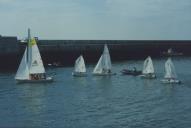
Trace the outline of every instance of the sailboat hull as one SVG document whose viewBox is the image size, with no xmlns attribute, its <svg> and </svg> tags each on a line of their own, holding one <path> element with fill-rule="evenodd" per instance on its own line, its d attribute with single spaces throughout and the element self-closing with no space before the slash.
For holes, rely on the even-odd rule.
<svg viewBox="0 0 191 128">
<path fill-rule="evenodd" d="M 154 74 L 144 74 L 140 75 L 142 77 L 140 78 L 149 79 L 155 79 L 156 77 L 156 75 Z"/>
<path fill-rule="evenodd" d="M 179 80 L 175 79 L 164 79 L 160 81 L 164 84 L 179 84 L 183 83 Z"/>
<path fill-rule="evenodd" d="M 18 83 L 48 83 L 53 82 L 53 78 L 51 77 L 47 77 L 46 79 L 34 80 L 24 79 L 26 80 L 16 79 L 17 84 Z"/>
<path fill-rule="evenodd" d="M 142 71 L 138 71 L 126 69 L 124 69 L 120 72 L 124 75 L 131 75 L 136 76 L 142 74 Z"/>
<path fill-rule="evenodd" d="M 116 75 L 116 73 L 93 73 L 94 76 L 111 76 Z"/>
<path fill-rule="evenodd" d="M 83 72 L 74 72 L 71 74 L 75 77 L 86 77 L 87 75 L 87 73 Z"/>
</svg>

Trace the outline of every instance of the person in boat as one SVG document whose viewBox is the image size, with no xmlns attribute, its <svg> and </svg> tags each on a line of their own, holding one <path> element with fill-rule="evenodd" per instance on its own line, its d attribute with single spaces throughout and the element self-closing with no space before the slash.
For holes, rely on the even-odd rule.
<svg viewBox="0 0 191 128">
<path fill-rule="evenodd" d="M 40 79 L 39 74 L 34 74 L 34 76 L 35 80 L 39 80 Z"/>
<path fill-rule="evenodd" d="M 103 72 L 104 74 L 111 73 L 111 71 L 112 70 L 108 69 L 103 68 Z"/>
<path fill-rule="evenodd" d="M 32 80 L 36 79 L 35 78 L 34 74 L 30 74 L 30 79 Z"/>
<path fill-rule="evenodd" d="M 167 79 L 170 83 L 170 78 L 168 78 Z"/>
<path fill-rule="evenodd" d="M 40 74 L 38 74 L 39 79 L 45 79 L 46 78 L 46 74 L 44 73 Z"/>
<path fill-rule="evenodd" d="M 44 80 L 45 78 L 46 80 L 46 74 L 45 73 L 42 75 Z"/>
<path fill-rule="evenodd" d="M 136 67 L 133 67 L 133 72 L 136 72 L 137 71 Z"/>
<path fill-rule="evenodd" d="M 106 69 L 104 67 L 103 69 L 103 73 L 106 73 Z"/>
<path fill-rule="evenodd" d="M 152 77 L 152 73 L 148 73 L 148 76 L 151 77 Z"/>
<path fill-rule="evenodd" d="M 42 74 L 37 74 L 37 78 L 38 80 L 42 79 Z"/>
<path fill-rule="evenodd" d="M 45 79 L 46 78 L 46 74 L 42 73 L 44 74 L 31 74 L 30 76 L 31 80 L 38 80 Z"/>
</svg>

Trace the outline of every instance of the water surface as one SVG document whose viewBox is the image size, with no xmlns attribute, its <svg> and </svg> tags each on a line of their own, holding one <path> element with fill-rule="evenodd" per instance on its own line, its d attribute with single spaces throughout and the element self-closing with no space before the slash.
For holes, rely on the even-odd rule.
<svg viewBox="0 0 191 128">
<path fill-rule="evenodd" d="M 69 128 L 116 128 L 122 128 L 126 127 L 133 128 L 152 128 L 150 127 L 159 128 L 187 128 L 191 127 L 191 78 L 191 58 L 187 57 L 172 58 L 179 77 L 184 83 L 181 85 L 164 85 L 160 83 L 160 79 L 162 79 L 164 75 L 164 63 L 167 58 L 163 58 L 153 59 L 157 77 L 155 80 L 147 80 L 132 76 L 124 76 L 120 74 L 120 70 L 128 66 L 131 67 L 135 66 L 139 69 L 142 69 L 143 60 L 135 60 L 120 62 L 115 62 L 113 65 L 113 70 L 118 73 L 116 76 L 106 77 L 97 76 L 97 77 L 91 75 L 94 65 L 87 65 L 88 77 L 76 78 L 72 77 L 71 72 L 73 71 L 73 67 L 54 68 L 48 68 L 47 73 L 54 76 L 55 82 L 47 84 L 16 84 L 14 80 L 15 72 L 0 72 L 0 127 L 45 127 L 56 128 L 60 127 Z"/>
</svg>

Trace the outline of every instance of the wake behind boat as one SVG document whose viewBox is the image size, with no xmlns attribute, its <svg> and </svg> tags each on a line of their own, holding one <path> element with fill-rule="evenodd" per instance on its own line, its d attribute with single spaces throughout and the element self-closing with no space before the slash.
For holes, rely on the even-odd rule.
<svg viewBox="0 0 191 128">
<path fill-rule="evenodd" d="M 177 76 L 174 65 L 171 59 L 172 58 L 168 58 L 168 59 L 165 63 L 165 74 L 164 79 L 161 80 L 162 83 L 167 84 L 181 84 L 181 81 L 177 79 Z"/>
<path fill-rule="evenodd" d="M 109 51 L 107 46 L 105 43 L 104 48 L 104 50 L 96 66 L 93 71 L 93 75 L 102 76 L 106 76 L 115 75 L 117 74 L 112 72 L 112 67 Z"/>
<path fill-rule="evenodd" d="M 143 78 L 152 79 L 156 78 L 156 77 L 153 64 L 152 60 L 150 56 L 148 56 L 144 62 L 143 68 L 142 75 L 139 75 Z"/>
<path fill-rule="evenodd" d="M 73 76 L 80 77 L 87 76 L 85 63 L 84 59 L 82 55 L 80 55 L 75 62 L 74 71 L 72 74 Z"/>
<path fill-rule="evenodd" d="M 28 30 L 28 44 L 26 48 L 20 64 L 15 77 L 15 80 L 20 83 L 28 83 L 51 82 L 53 81 L 53 78 L 51 77 L 47 77 L 46 74 L 42 59 L 41 58 L 41 57 L 37 44 L 35 40 L 35 38 L 31 39 L 30 34 L 30 30 Z"/>
</svg>

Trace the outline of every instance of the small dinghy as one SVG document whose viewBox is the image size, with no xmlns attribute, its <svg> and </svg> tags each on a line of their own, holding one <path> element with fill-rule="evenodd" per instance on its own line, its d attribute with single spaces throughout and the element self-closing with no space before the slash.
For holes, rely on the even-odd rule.
<svg viewBox="0 0 191 128">
<path fill-rule="evenodd" d="M 174 51 L 172 48 L 170 48 L 166 51 L 168 52 L 163 52 L 162 55 L 166 56 L 170 56 L 168 57 L 173 56 L 182 56 L 183 54 L 184 53 Z"/>
<path fill-rule="evenodd" d="M 80 77 L 87 76 L 86 72 L 86 68 L 84 59 L 82 55 L 80 55 L 75 62 L 74 71 L 72 74 L 73 76 Z"/>
<path fill-rule="evenodd" d="M 96 66 L 93 71 L 93 75 L 102 76 L 106 76 L 115 75 L 117 74 L 112 72 L 112 67 L 109 51 L 107 46 L 105 43 L 104 48 L 104 50 Z"/>
<path fill-rule="evenodd" d="M 62 62 L 54 62 L 52 63 L 48 63 L 47 66 L 51 68 L 59 67 L 63 67 L 64 66 L 60 63 Z"/>
<path fill-rule="evenodd" d="M 142 75 L 139 75 L 143 78 L 152 79 L 156 78 L 156 77 L 153 64 L 152 60 L 150 56 L 148 56 L 144 62 L 143 68 Z"/>
<path fill-rule="evenodd" d="M 15 79 L 18 83 L 31 83 L 52 82 L 53 80 L 53 78 L 51 77 L 47 77 L 46 74 L 42 59 L 41 58 L 41 57 L 37 44 L 34 37 L 32 40 L 30 37 L 30 30 L 28 30 L 28 44 L 26 48 L 20 64 L 16 74 Z"/>
<path fill-rule="evenodd" d="M 143 72 L 138 70 L 134 67 L 133 69 L 124 69 L 120 72 L 124 75 L 131 75 L 135 76 L 143 74 L 141 73 Z"/>
<path fill-rule="evenodd" d="M 165 64 L 165 75 L 163 80 L 161 80 L 162 83 L 167 84 L 181 84 L 181 81 L 177 79 L 177 76 L 174 65 L 171 59 L 172 58 L 168 58 L 168 59 Z"/>
</svg>

